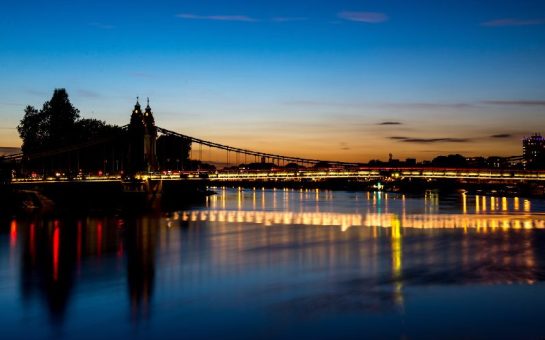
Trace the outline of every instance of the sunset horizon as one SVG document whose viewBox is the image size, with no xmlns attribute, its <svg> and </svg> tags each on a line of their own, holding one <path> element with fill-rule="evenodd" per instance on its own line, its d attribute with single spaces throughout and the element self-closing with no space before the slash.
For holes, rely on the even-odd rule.
<svg viewBox="0 0 545 340">
<path fill-rule="evenodd" d="M 313 6 L 311 1 L 292 2 L 282 1 L 267 5 L 240 1 L 226 4 L 218 0 L 174 5 L 166 1 L 150 7 L 140 0 L 132 5 L 96 3 L 92 6 L 61 3 L 60 7 L 53 6 L 10 4 L 10 15 L 4 23 L 3 48 L 0 58 L 5 70 L 0 96 L 0 147 L 19 147 L 21 142 L 16 129 L 27 105 L 39 107 L 50 98 L 54 88 L 66 88 L 71 100 L 85 118 L 95 118 L 111 124 L 126 125 L 137 96 L 150 98 L 159 126 L 168 126 L 180 133 L 233 146 L 279 154 L 364 163 L 372 159 L 387 160 L 391 152 L 398 159 L 430 160 L 438 155 L 459 154 L 466 156 L 515 156 L 521 154 L 521 138 L 545 131 L 544 48 L 545 20 L 537 14 L 545 11 L 545 4 L 531 1 L 520 4 L 506 0 L 493 6 L 465 1 L 442 3 L 425 1 L 415 5 L 395 0 L 379 4 L 346 1 Z"/>
</svg>

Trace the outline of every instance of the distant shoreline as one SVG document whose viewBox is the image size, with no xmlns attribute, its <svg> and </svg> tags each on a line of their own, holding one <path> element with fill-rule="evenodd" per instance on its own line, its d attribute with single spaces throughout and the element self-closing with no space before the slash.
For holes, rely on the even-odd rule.
<svg viewBox="0 0 545 340">
<path fill-rule="evenodd" d="M 0 147 L 0 156 L 12 154 L 19 153 L 21 152 L 21 148 L 19 147 Z"/>
</svg>

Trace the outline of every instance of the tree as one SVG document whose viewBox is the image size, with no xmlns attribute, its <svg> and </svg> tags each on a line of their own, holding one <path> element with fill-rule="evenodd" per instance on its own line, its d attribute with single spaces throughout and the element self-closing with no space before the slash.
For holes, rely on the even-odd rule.
<svg viewBox="0 0 545 340">
<path fill-rule="evenodd" d="M 51 100 L 44 103 L 42 109 L 38 110 L 31 106 L 27 106 L 24 117 L 17 128 L 23 143 L 22 149 L 25 154 L 53 147 L 57 147 L 72 143 L 77 135 L 74 128 L 77 120 L 79 119 L 79 111 L 70 103 L 66 89 L 55 89 Z"/>
<path fill-rule="evenodd" d="M 72 142 L 74 135 L 74 126 L 79 117 L 79 110 L 74 107 L 69 100 L 66 90 L 61 88 L 62 89 L 55 89 L 52 97 L 50 101 L 44 103 L 42 110 L 42 112 L 47 120 L 50 134 L 49 138 L 50 140 L 51 146 L 59 146 L 67 144 L 67 142 Z"/>
<path fill-rule="evenodd" d="M 324 161 L 321 161 L 317 163 L 314 166 L 314 168 L 321 169 L 323 169 L 331 167 L 331 166 L 328 162 Z"/>
<path fill-rule="evenodd" d="M 20 136 L 23 141 L 22 149 L 23 153 L 27 154 L 39 150 L 42 145 L 47 141 L 49 134 L 46 124 L 47 122 L 42 112 L 37 110 L 32 106 L 27 106 L 25 109 L 25 113 L 24 117 L 17 128 Z"/>
<path fill-rule="evenodd" d="M 99 138 L 105 136 L 111 136 L 115 134 L 121 134 L 122 130 L 120 127 L 116 126 L 109 125 L 102 121 L 95 119 L 81 119 L 76 121 L 74 125 L 74 142 L 84 142 L 90 140 L 94 138 Z"/>
<path fill-rule="evenodd" d="M 157 140 L 157 158 L 161 169 L 177 169 L 186 168 L 189 157 L 189 153 L 191 149 L 191 142 L 185 138 L 172 135 L 162 135 Z"/>
<path fill-rule="evenodd" d="M 52 98 L 44 103 L 42 109 L 38 110 L 31 106 L 26 107 L 24 116 L 18 127 L 19 134 L 23 141 L 22 150 L 25 156 L 27 169 L 38 168 L 44 171 L 52 171 L 56 169 L 81 170 L 94 170 L 98 169 L 113 171 L 123 169 L 123 165 L 127 152 L 125 132 L 120 127 L 109 125 L 102 121 L 94 119 L 80 119 L 80 111 L 72 105 L 65 89 L 55 89 Z M 77 146 L 76 150 L 62 151 L 66 146 Z M 52 151 L 51 155 L 47 155 L 47 151 Z M 44 150 L 46 155 L 40 155 Z"/>
<path fill-rule="evenodd" d="M 452 155 L 444 156 L 439 156 L 435 158 L 431 161 L 432 166 L 441 167 L 466 168 L 468 164 L 466 158 L 463 156 L 459 154 L 450 154 Z"/>
</svg>

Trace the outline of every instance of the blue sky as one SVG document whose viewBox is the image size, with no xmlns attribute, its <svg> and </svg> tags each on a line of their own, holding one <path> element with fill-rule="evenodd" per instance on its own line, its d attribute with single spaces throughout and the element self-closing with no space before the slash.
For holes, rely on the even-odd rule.
<svg viewBox="0 0 545 340">
<path fill-rule="evenodd" d="M 131 2 L 95 1 L 21 1 L 4 4 L 0 34 L 0 75 L 0 146 L 20 145 L 15 128 L 26 105 L 41 106 L 51 95 L 54 88 L 65 87 L 84 117 L 95 117 L 115 124 L 127 124 L 136 96 L 149 97 L 159 125 L 193 136 L 252 149 L 318 158 L 363 161 L 373 158 L 387 159 L 389 151 L 399 158 L 412 156 L 427 160 L 438 154 L 457 152 L 468 155 L 521 154 L 520 138 L 533 132 L 545 132 L 545 1 L 257 1 L 135 1 Z"/>
</svg>

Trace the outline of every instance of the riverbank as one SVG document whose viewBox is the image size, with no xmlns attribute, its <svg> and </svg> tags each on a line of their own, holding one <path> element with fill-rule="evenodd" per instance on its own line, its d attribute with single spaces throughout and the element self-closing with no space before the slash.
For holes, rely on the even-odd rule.
<svg viewBox="0 0 545 340">
<path fill-rule="evenodd" d="M 96 211 L 120 211 L 139 212 L 157 209 L 169 211 L 195 204 L 202 204 L 210 193 L 206 188 L 206 181 L 179 181 L 136 181 L 130 182 L 114 181 L 92 182 L 79 181 L 37 182 L 19 183 L 0 186 L 0 214 L 55 213 L 85 212 Z"/>
</svg>

